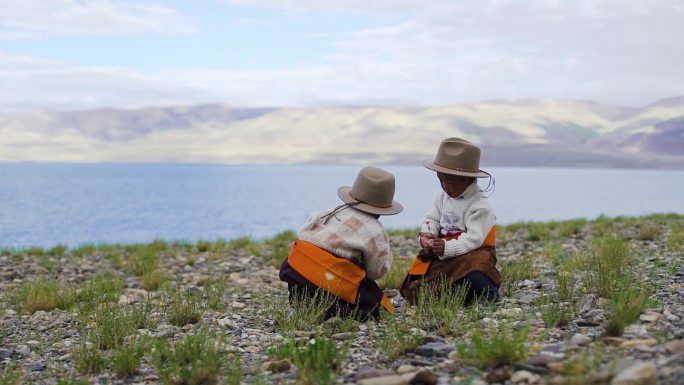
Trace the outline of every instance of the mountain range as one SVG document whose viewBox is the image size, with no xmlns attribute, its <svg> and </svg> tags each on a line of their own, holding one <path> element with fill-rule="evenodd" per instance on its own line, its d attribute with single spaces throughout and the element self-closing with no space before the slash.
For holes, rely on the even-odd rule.
<svg viewBox="0 0 684 385">
<path fill-rule="evenodd" d="M 370 106 L 283 108 L 240 108 L 220 104 L 58 112 L 42 111 L 0 117 L 0 161 L 91 162 L 158 162 L 246 164 L 301 163 L 352 164 L 414 164 L 433 155 L 441 139 L 453 136 L 465 138 L 483 147 L 482 165 L 490 166 L 642 167 L 667 168 L 684 168 L 684 95 L 662 100 L 640 108 L 613 106 L 593 102 L 550 99 L 503 100 L 434 107 L 390 107 Z"/>
</svg>

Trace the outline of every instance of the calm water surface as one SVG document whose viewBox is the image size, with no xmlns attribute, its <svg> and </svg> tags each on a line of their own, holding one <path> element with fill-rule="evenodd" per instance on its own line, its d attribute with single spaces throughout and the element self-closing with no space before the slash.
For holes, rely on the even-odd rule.
<svg viewBox="0 0 684 385">
<path fill-rule="evenodd" d="M 359 167 L 352 166 L 258 166 L 101 164 L 97 165 L 51 164 L 0 164 L 0 247 L 50 246 L 61 243 L 71 246 L 94 242 L 119 243 L 146 242 L 156 239 L 195 241 L 201 239 L 233 238 L 245 235 L 264 238 L 286 229 L 296 229 L 303 225 L 312 211 L 333 207 L 340 203 L 336 194 L 337 186 L 352 184 Z M 527 220 L 550 220 L 582 217 L 591 219 L 601 215 L 639 215 L 656 212 L 684 212 L 684 171 L 525 168 L 489 168 L 496 178 L 496 190 L 490 198 L 500 224 Z M 421 167 L 386 166 L 397 178 L 396 199 L 406 207 L 400 215 L 380 219 L 389 228 L 417 227 L 439 188 L 435 174 Z"/>
</svg>

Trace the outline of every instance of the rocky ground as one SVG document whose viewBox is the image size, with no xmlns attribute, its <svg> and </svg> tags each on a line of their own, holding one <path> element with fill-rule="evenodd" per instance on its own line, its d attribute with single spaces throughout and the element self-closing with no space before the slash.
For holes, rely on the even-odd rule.
<svg viewBox="0 0 684 385">
<path fill-rule="evenodd" d="M 116 376 L 112 362 L 115 349 L 102 348 L 104 362 L 100 370 L 85 370 L 79 350 L 97 331 L 97 310 L 89 314 L 73 302 L 46 310 L 27 309 L 21 288 L 44 279 L 60 283 L 54 290 L 83 291 L 82 287 L 96 276 L 109 271 L 122 280 L 111 305 L 121 310 L 143 304 L 151 306 L 148 316 L 153 320 L 126 337 L 142 335 L 174 342 L 205 329 L 221 332 L 226 343 L 219 348 L 226 353 L 219 377 L 186 383 L 304 383 L 295 364 L 269 354 L 269 350 L 291 339 L 301 341 L 321 334 L 337 344 L 340 364 L 332 369 L 333 383 L 390 384 L 424 383 L 429 384 L 546 384 L 684 384 L 684 257 L 680 232 L 684 217 L 671 215 L 642 218 L 602 219 L 590 222 L 516 225 L 500 229 L 497 248 L 500 269 L 505 278 L 499 303 L 455 310 L 457 317 L 445 328 L 435 327 L 416 314 L 417 308 L 407 305 L 394 288 L 397 278 L 383 283 L 397 308 L 396 322 L 354 323 L 335 320 L 303 330 L 288 331 L 278 323 L 285 307 L 286 291 L 272 260 L 283 254 L 282 248 L 267 243 L 239 242 L 181 245 L 158 242 L 153 250 L 159 259 L 155 271 L 162 271 L 157 288 L 154 275 L 141 275 L 132 264 L 133 248 L 120 246 L 83 248 L 78 250 L 4 250 L 0 255 L 0 384 L 25 383 L 48 384 L 86 383 L 109 384 L 154 384 L 163 382 L 150 352 L 142 354 L 139 367 L 130 374 Z M 616 237 L 628 241 L 630 258 L 637 281 L 648 293 L 635 322 L 628 325 L 620 336 L 607 332 L 608 323 L 615 313 L 615 303 L 587 289 L 586 277 L 596 269 L 591 240 L 599 236 Z M 486 347 L 475 347 L 473 335 L 479 331 L 491 337 L 506 327 L 525 333 L 510 360 L 475 360 L 462 351 L 487 351 Z M 173 293 L 180 291 L 198 294 L 198 317 L 183 324 L 171 320 Z M 415 232 L 394 232 L 391 239 L 398 271 L 416 251 Z M 561 266 L 570 272 L 569 281 L 559 281 Z M 227 374 L 236 372 L 235 354 L 240 358 L 238 379 Z M 405 342 L 406 335 L 417 336 L 413 344 Z M 201 296 L 210 286 L 216 295 Z M 390 354 L 386 344 L 400 348 Z M 504 340 L 517 338 L 503 333 Z M 491 339 L 485 344 L 491 348 L 495 343 Z M 575 265 L 563 261 L 575 259 Z"/>
</svg>

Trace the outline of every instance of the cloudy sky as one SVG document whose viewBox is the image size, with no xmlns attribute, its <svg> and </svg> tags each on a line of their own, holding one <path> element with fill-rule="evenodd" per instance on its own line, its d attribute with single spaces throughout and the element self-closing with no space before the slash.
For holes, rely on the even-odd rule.
<svg viewBox="0 0 684 385">
<path fill-rule="evenodd" d="M 0 114 L 40 109 L 62 110 L 217 102 L 243 106 L 306 106 L 350 104 L 439 105 L 485 100 L 534 97 L 593 100 L 613 104 L 641 106 L 665 97 L 684 94 L 684 0 L 463 0 L 337 0 L 206 0 L 202 1 L 144 0 L 0 0 Z"/>
</svg>

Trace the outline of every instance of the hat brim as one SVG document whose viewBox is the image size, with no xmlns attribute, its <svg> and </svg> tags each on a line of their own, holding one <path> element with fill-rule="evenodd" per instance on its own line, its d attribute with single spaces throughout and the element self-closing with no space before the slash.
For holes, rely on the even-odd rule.
<svg viewBox="0 0 684 385">
<path fill-rule="evenodd" d="M 399 213 L 403 210 L 403 206 L 399 203 L 395 201 L 392 201 L 392 205 L 389 207 L 378 207 L 368 204 L 364 203 L 360 203 L 353 206 L 353 208 L 357 209 L 364 212 L 371 214 L 380 215 L 394 215 Z M 352 197 L 350 193 L 352 187 L 348 186 L 342 186 L 338 188 L 337 193 L 339 197 L 343 202 L 347 203 L 351 203 L 358 202 L 358 200 Z"/>
<path fill-rule="evenodd" d="M 431 170 L 442 173 L 447 174 L 461 176 L 473 177 L 478 178 L 483 178 L 490 177 L 490 175 L 480 169 L 477 173 L 462 171 L 447 168 L 436 164 L 433 159 L 427 159 L 423 161 L 423 166 Z"/>
</svg>

